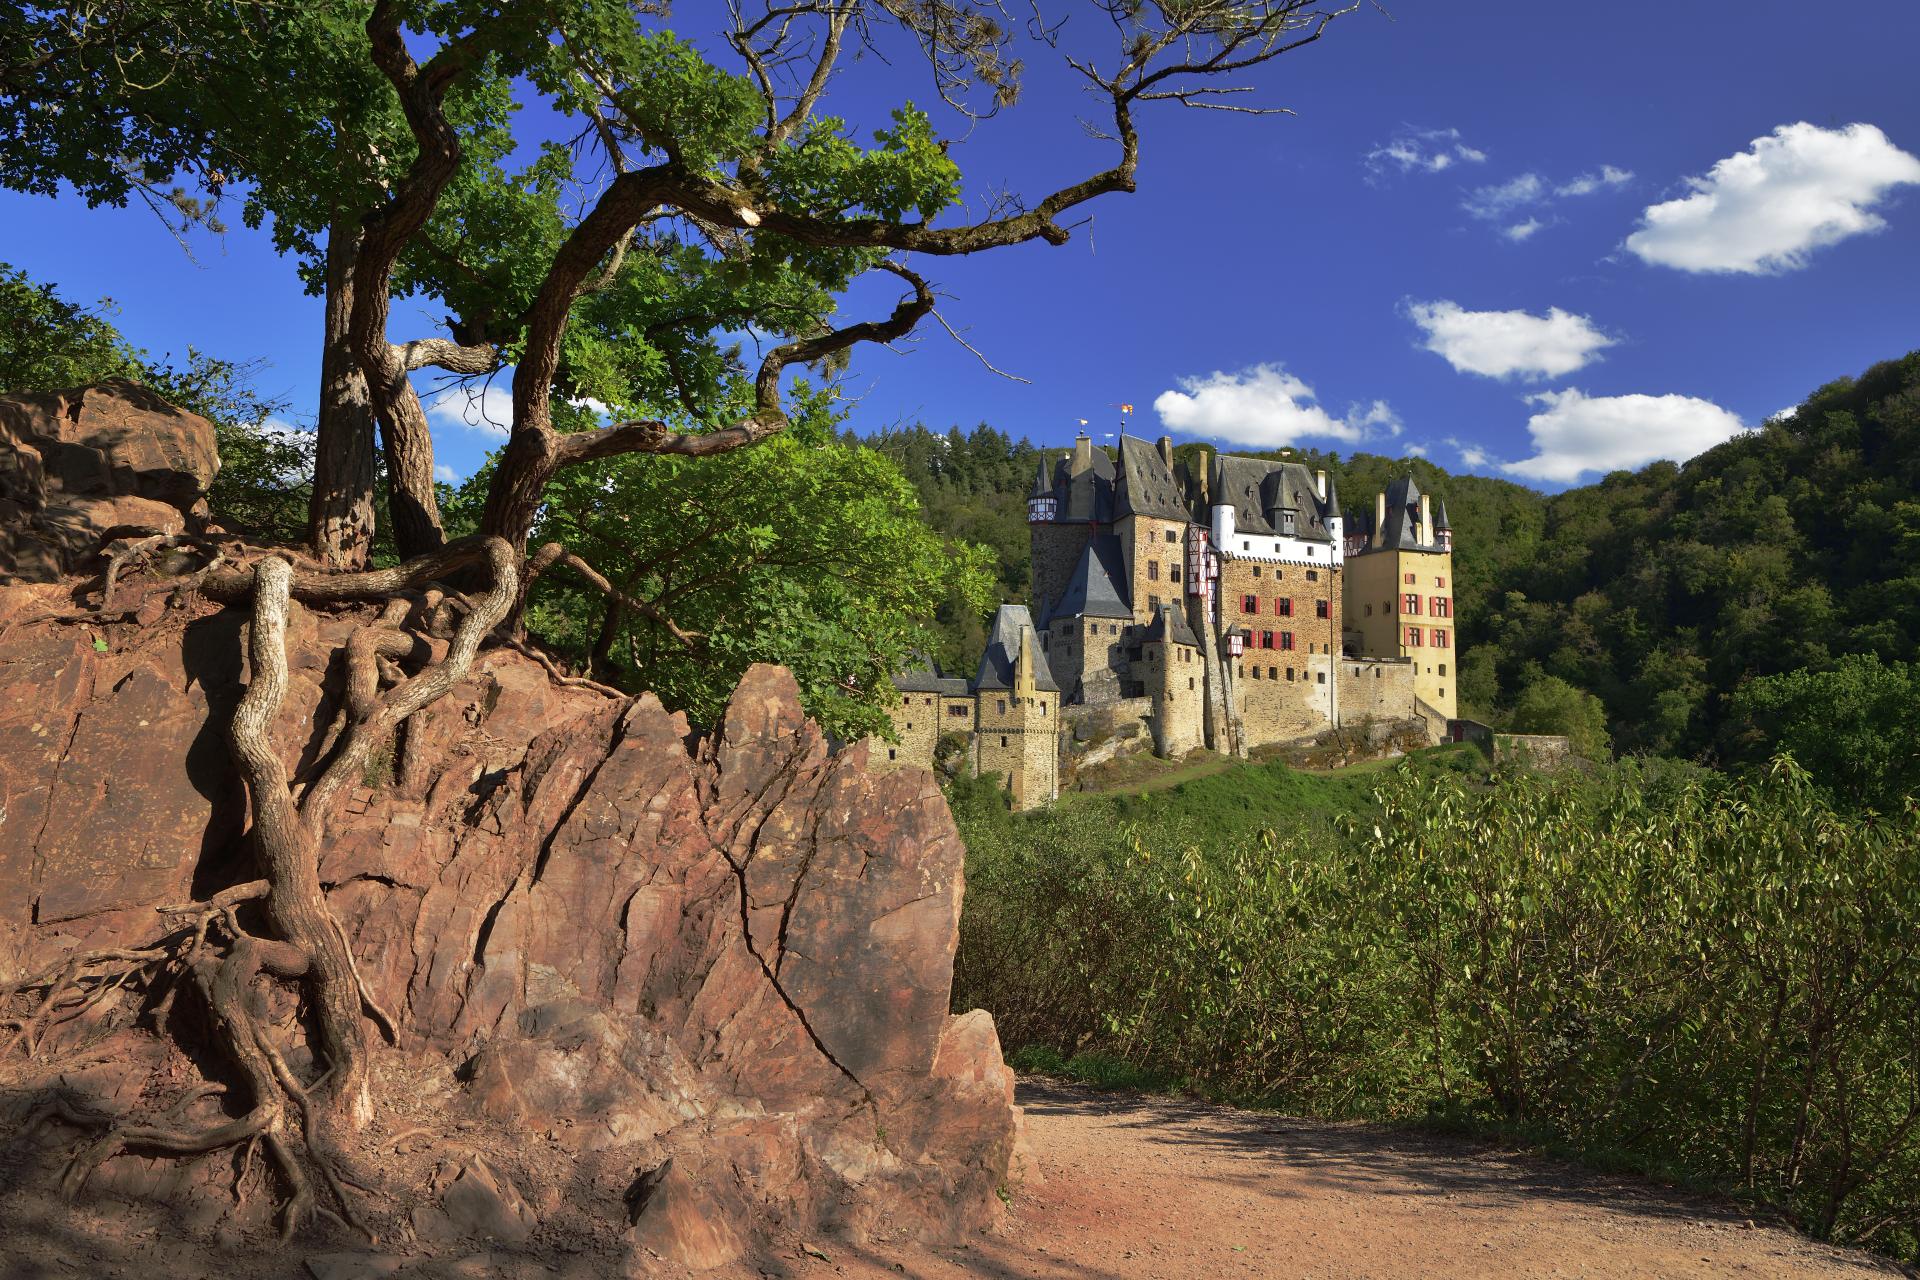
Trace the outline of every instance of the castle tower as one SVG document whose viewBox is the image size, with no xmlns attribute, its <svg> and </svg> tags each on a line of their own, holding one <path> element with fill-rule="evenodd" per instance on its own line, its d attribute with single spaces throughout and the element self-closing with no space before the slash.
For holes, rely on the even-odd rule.
<svg viewBox="0 0 1920 1280">
<path fill-rule="evenodd" d="M 1408 659 L 1413 665 L 1415 697 L 1443 719 L 1457 717 L 1458 656 L 1453 605 L 1452 531 L 1443 502 L 1436 504 L 1409 475 L 1397 480 L 1376 498 L 1372 521 L 1346 532 L 1345 621 L 1349 645 L 1363 657 Z"/>
<path fill-rule="evenodd" d="M 1048 467 L 1043 457 L 1028 499 L 1031 558 L 1031 599 L 1034 618 L 1044 626 L 1054 613 L 1089 539 L 1112 524 L 1115 466 L 1105 450 L 1094 448 L 1091 438 L 1081 431 L 1070 454 Z"/>
<path fill-rule="evenodd" d="M 1060 735 L 1060 689 L 1052 674 L 1027 607 L 1003 604 L 998 610 L 973 688 L 976 704 L 973 770 L 978 774 L 998 773 L 1004 777 L 1016 811 L 1047 804 L 1057 798 Z"/>
</svg>

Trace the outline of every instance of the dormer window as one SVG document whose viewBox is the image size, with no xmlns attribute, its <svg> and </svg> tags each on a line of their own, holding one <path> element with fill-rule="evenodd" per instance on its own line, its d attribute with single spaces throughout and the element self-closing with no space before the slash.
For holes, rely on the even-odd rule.
<svg viewBox="0 0 1920 1280">
<path fill-rule="evenodd" d="M 1285 536 L 1291 536 L 1296 532 L 1297 513 L 1296 509 L 1282 509 L 1279 518 L 1279 526 L 1281 534 Z"/>
</svg>

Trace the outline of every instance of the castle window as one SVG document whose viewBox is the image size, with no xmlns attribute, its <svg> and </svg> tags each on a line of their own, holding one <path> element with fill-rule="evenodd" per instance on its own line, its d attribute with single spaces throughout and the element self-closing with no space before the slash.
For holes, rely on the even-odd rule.
<svg viewBox="0 0 1920 1280">
<path fill-rule="evenodd" d="M 1438 674 L 1444 677 L 1447 673 L 1447 668 L 1445 663 L 1440 663 L 1438 669 Z"/>
<path fill-rule="evenodd" d="M 1191 692 L 1195 687 L 1195 681 L 1193 677 L 1188 677 L 1188 687 Z"/>
<path fill-rule="evenodd" d="M 1262 632 L 1261 648 L 1272 649 L 1274 646 L 1274 632 L 1270 630 Z"/>
<path fill-rule="evenodd" d="M 957 704 L 948 707 L 948 713 L 950 717 L 963 717 L 967 715 L 969 710 L 966 706 Z"/>
<path fill-rule="evenodd" d="M 1259 566 L 1254 566 L 1252 569 L 1252 577 L 1256 579 L 1261 578 L 1262 571 Z"/>
<path fill-rule="evenodd" d="M 1283 509 L 1280 518 L 1280 532 L 1284 535 L 1291 535 L 1295 533 L 1296 526 L 1297 512 L 1291 509 Z"/>
<path fill-rule="evenodd" d="M 1242 612 L 1249 614 L 1258 614 L 1258 596 L 1247 594 L 1242 597 Z"/>
<path fill-rule="evenodd" d="M 997 708 L 999 713 L 1005 713 L 1007 710 L 1007 701 L 1004 699 L 999 699 Z"/>
<path fill-rule="evenodd" d="M 1404 581 L 1405 585 L 1415 585 L 1417 575 L 1413 573 L 1408 573 L 1404 575 Z"/>
<path fill-rule="evenodd" d="M 1149 561 L 1148 566 L 1148 577 L 1150 581 L 1159 581 L 1159 562 L 1153 561 Z"/>
<path fill-rule="evenodd" d="M 1369 617 L 1373 615 L 1373 610 L 1372 606 L 1369 602 L 1365 607 L 1365 615 Z"/>
<path fill-rule="evenodd" d="M 1402 611 L 1407 614 L 1417 616 L 1421 613 L 1421 596 L 1416 593 L 1407 593 L 1403 597 Z"/>
<path fill-rule="evenodd" d="M 1432 642 L 1434 647 L 1444 649 L 1450 647 L 1450 633 L 1442 629 L 1434 628 L 1432 632 Z"/>
<path fill-rule="evenodd" d="M 1169 564 L 1169 571 L 1171 582 L 1178 583 L 1182 581 L 1182 574 L 1181 567 L 1177 564 Z"/>
<path fill-rule="evenodd" d="M 1164 540 L 1168 543 L 1175 543 L 1177 539 L 1176 530 L 1169 529 L 1164 532 Z"/>
<path fill-rule="evenodd" d="M 897 750 L 893 748 L 888 748 L 888 759 L 893 760 L 897 759 Z"/>
<path fill-rule="evenodd" d="M 1000 744 L 1003 748 L 1008 746 L 1008 738 L 1005 734 L 1000 737 Z"/>
<path fill-rule="evenodd" d="M 1419 647 L 1422 643 L 1422 629 L 1416 625 L 1405 628 L 1405 644 L 1410 647 Z"/>
<path fill-rule="evenodd" d="M 1290 598 L 1276 597 L 1275 602 L 1275 610 L 1276 616 L 1291 617 L 1293 613 L 1293 603 Z"/>
<path fill-rule="evenodd" d="M 1295 679 L 1295 669 L 1289 666 L 1286 670 L 1287 674 L 1286 677 L 1289 682 L 1293 682 Z"/>
<path fill-rule="evenodd" d="M 1281 641 L 1280 648 L 1286 651 L 1291 651 L 1295 649 L 1295 640 L 1294 633 L 1290 631 L 1285 631 L 1280 633 L 1280 637 Z"/>
<path fill-rule="evenodd" d="M 1435 586 L 1443 589 L 1446 585 L 1446 579 L 1442 576 L 1435 576 Z"/>
<path fill-rule="evenodd" d="M 1310 582 L 1317 582 L 1320 578 L 1316 569 L 1308 569 L 1306 572 L 1306 580 Z"/>
<path fill-rule="evenodd" d="M 933 700 L 931 696 L 924 698 L 924 705 L 929 706 L 933 705 Z"/>
<path fill-rule="evenodd" d="M 1326 682 L 1326 676 L 1325 672 L 1317 673 L 1317 682 L 1324 685 Z"/>
<path fill-rule="evenodd" d="M 1450 601 L 1447 597 L 1436 596 L 1431 598 L 1431 612 L 1432 616 L 1440 618 L 1450 617 Z"/>
<path fill-rule="evenodd" d="M 1381 672 L 1379 668 L 1375 668 L 1374 673 L 1374 678 L 1377 680 L 1381 678 Z"/>
<path fill-rule="evenodd" d="M 913 722 L 909 721 L 904 725 L 907 730 L 911 730 L 913 727 Z"/>
<path fill-rule="evenodd" d="M 1278 680 L 1278 668 L 1270 665 L 1267 669 L 1269 679 Z"/>
<path fill-rule="evenodd" d="M 1250 541 L 1243 540 L 1243 551 L 1251 551 L 1251 546 Z"/>
<path fill-rule="evenodd" d="M 1440 697 L 1444 699 L 1446 695 L 1444 687 L 1440 687 L 1438 692 Z"/>
<path fill-rule="evenodd" d="M 1119 628 L 1117 624 L 1109 624 L 1108 630 L 1110 635 L 1117 635 Z"/>
<path fill-rule="evenodd" d="M 1316 617 L 1325 619 L 1330 617 L 1330 601 L 1325 599 L 1316 600 Z"/>
<path fill-rule="evenodd" d="M 1256 664 L 1252 669 L 1252 678 L 1256 680 L 1261 679 L 1261 668 Z"/>
<path fill-rule="evenodd" d="M 1038 703 L 1039 714 L 1044 717 L 1047 711 L 1047 705 L 1044 699 L 1040 699 Z"/>
</svg>

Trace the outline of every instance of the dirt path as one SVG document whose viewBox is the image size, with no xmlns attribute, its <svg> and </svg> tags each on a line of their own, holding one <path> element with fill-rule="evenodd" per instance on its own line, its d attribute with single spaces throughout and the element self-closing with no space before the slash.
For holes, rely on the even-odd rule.
<svg viewBox="0 0 1920 1280">
<path fill-rule="evenodd" d="M 1030 1083 L 1020 1090 L 1046 1184 L 1019 1196 L 1008 1234 L 939 1253 L 877 1250 L 794 1268 L 805 1277 L 1031 1277 L 1040 1280 L 1195 1280 L 1202 1277 L 1294 1277 L 1330 1280 L 1384 1277 L 1894 1276 L 1912 1274 L 1869 1256 L 1818 1244 L 1781 1228 L 1751 1225 L 1739 1210 L 1670 1193 L 1636 1180 L 1595 1175 L 1567 1165 L 1468 1143 L 1369 1126 L 1300 1121 L 1191 1103 Z"/>
</svg>

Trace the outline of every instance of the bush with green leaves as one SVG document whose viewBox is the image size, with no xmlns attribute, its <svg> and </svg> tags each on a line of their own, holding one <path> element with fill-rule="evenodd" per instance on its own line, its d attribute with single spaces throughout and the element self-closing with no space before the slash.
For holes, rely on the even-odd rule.
<svg viewBox="0 0 1920 1280">
<path fill-rule="evenodd" d="M 1920 809 L 1886 817 L 1837 811 L 1804 771 L 1785 758 L 1736 782 L 1689 768 L 1631 763 L 1586 776 L 1467 775 L 1408 766 L 1391 771 L 1337 839 L 1190 839 L 1169 823 L 1116 830 L 1098 809 L 1069 807 L 1037 820 L 958 805 L 970 858 L 955 1006 L 992 1009 L 1009 1047 L 1118 1058 L 1138 1071 L 1313 1114 L 1464 1120 L 1711 1183 L 1789 1209 L 1810 1231 L 1914 1258 L 1920 1251 Z"/>
</svg>

